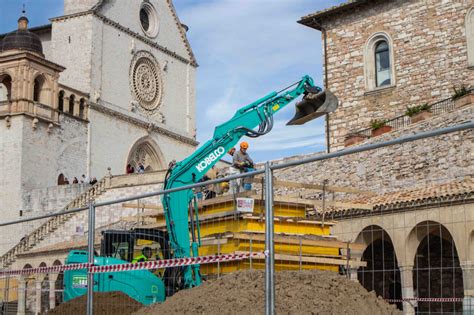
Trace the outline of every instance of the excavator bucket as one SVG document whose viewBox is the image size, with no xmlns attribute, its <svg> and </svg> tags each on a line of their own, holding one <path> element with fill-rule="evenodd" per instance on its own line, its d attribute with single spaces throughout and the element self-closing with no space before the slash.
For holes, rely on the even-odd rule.
<svg viewBox="0 0 474 315">
<path fill-rule="evenodd" d="M 286 125 L 301 125 L 309 121 L 331 112 L 335 111 L 338 105 L 338 100 L 336 96 L 328 90 L 324 91 L 320 91 L 314 90 L 310 86 L 306 91 L 302 100 L 296 104 L 296 112 L 294 116 Z"/>
</svg>

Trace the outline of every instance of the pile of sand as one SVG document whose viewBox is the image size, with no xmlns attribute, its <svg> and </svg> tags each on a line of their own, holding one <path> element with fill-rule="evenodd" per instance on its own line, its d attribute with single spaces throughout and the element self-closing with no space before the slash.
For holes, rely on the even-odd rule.
<svg viewBox="0 0 474 315">
<path fill-rule="evenodd" d="M 281 314 L 381 314 L 402 314 L 396 307 L 375 296 L 373 292 L 369 293 L 358 283 L 328 271 L 283 271 L 276 273 L 276 313 Z M 233 273 L 216 280 L 206 282 L 199 287 L 180 291 L 162 304 L 156 304 L 141 309 L 134 314 L 264 314 L 264 271 L 247 270 Z"/>
<path fill-rule="evenodd" d="M 94 295 L 93 305 L 94 315 L 103 315 L 107 314 L 120 315 L 129 315 L 143 307 L 143 305 L 126 295 L 120 292 L 103 292 L 105 293 L 95 292 Z M 82 295 L 82 296 L 61 304 L 52 310 L 47 312 L 48 315 L 71 315 L 87 314 L 87 295 Z"/>
</svg>

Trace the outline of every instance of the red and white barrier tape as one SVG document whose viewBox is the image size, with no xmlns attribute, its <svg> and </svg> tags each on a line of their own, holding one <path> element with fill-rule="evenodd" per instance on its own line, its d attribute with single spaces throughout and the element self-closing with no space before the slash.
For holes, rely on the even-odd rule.
<svg viewBox="0 0 474 315">
<path fill-rule="evenodd" d="M 41 273 L 58 273 L 62 271 L 72 270 L 87 269 L 90 265 L 87 263 L 78 263 L 80 264 L 75 264 L 61 265 L 45 267 L 29 268 L 14 270 L 6 270 L 0 271 L 0 276 L 23 275 Z"/>
<path fill-rule="evenodd" d="M 386 299 L 384 300 L 391 303 L 402 302 L 409 302 L 413 301 L 422 302 L 463 302 L 463 298 L 404 298 L 400 299 Z"/>
<path fill-rule="evenodd" d="M 206 264 L 218 262 L 226 262 L 246 259 L 260 254 L 262 253 L 241 253 L 217 255 L 202 256 L 186 258 L 178 258 L 165 260 L 151 261 L 135 263 L 121 264 L 102 266 L 92 266 L 89 270 L 93 273 L 115 272 L 135 270 L 168 268 L 173 267 L 194 265 L 199 264 Z"/>
<path fill-rule="evenodd" d="M 85 269 L 92 273 L 117 272 L 123 271 L 157 269 L 201 264 L 206 264 L 218 262 L 224 262 L 241 260 L 261 255 L 261 252 L 255 252 L 251 253 L 240 253 L 216 255 L 202 256 L 186 258 L 178 258 L 163 260 L 152 261 L 133 263 L 109 265 L 105 266 L 91 266 L 87 263 L 62 265 L 46 267 L 30 268 L 15 270 L 8 270 L 0 271 L 0 276 L 26 275 L 29 274 L 52 273 L 58 273 L 62 271 Z"/>
</svg>

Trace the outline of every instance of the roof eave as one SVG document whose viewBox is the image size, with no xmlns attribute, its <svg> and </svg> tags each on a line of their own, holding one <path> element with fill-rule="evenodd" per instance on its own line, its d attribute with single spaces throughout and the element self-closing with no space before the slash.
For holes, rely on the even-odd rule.
<svg viewBox="0 0 474 315">
<path fill-rule="evenodd" d="M 301 19 L 296 22 L 303 25 L 304 25 L 311 28 L 315 29 L 319 31 L 323 31 L 321 30 L 323 29 L 320 23 L 314 18 L 308 18 L 306 19 Z"/>
</svg>

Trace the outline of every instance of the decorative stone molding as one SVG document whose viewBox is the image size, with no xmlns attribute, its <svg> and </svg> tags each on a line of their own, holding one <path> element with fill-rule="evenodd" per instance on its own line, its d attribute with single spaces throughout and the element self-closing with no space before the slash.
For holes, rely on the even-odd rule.
<svg viewBox="0 0 474 315">
<path fill-rule="evenodd" d="M 48 126 L 47 130 L 48 134 L 51 134 L 52 132 L 52 130 L 54 126 L 54 124 L 50 123 Z"/>
<path fill-rule="evenodd" d="M 148 122 L 132 117 L 109 108 L 105 106 L 94 103 L 90 103 L 89 106 L 91 110 L 96 110 L 96 111 L 130 123 L 138 126 L 147 130 L 148 126 Z M 152 131 L 156 132 L 163 135 L 189 145 L 196 146 L 200 143 L 196 141 L 196 140 L 179 134 L 175 132 L 168 130 L 159 126 L 153 125 Z"/>
<path fill-rule="evenodd" d="M 471 7 L 468 11 L 466 15 L 465 22 L 466 42 L 467 46 L 468 62 L 468 66 L 470 67 L 474 67 L 474 7 Z"/>
<path fill-rule="evenodd" d="M 137 101 L 140 106 L 139 109 L 146 114 L 155 114 L 161 102 L 163 91 L 162 89 L 163 85 L 160 71 L 160 67 L 153 55 L 145 51 L 140 51 L 135 54 L 132 60 L 129 71 L 130 87 L 135 100 Z"/>
<path fill-rule="evenodd" d="M 189 56 L 192 58 L 188 59 L 179 55 L 179 54 L 164 47 L 158 44 L 154 41 L 133 31 L 126 27 L 116 22 L 109 19 L 100 13 L 94 12 L 94 15 L 107 24 L 135 38 L 141 41 L 150 46 L 155 48 L 168 55 L 186 64 L 189 64 L 195 67 L 198 66 L 193 54 Z M 188 51 L 189 53 L 189 48 Z"/>
<path fill-rule="evenodd" d="M 393 49 L 393 42 L 391 38 L 387 33 L 383 32 L 377 32 L 371 36 L 367 41 L 364 50 L 364 67 L 365 81 L 366 91 L 371 91 L 376 89 L 380 89 L 390 87 L 396 85 L 395 75 L 395 71 Z M 391 81 L 390 85 L 383 86 L 377 87 L 376 81 L 375 56 L 375 51 L 376 45 L 382 41 L 386 41 L 389 47 L 390 65 L 390 77 Z"/>
<path fill-rule="evenodd" d="M 37 125 L 39 121 L 38 118 L 35 117 L 32 121 L 32 127 L 35 131 L 37 129 Z"/>
<path fill-rule="evenodd" d="M 159 21 L 157 13 L 155 7 L 151 3 L 147 1 L 143 1 L 140 8 L 140 23 L 142 30 L 148 38 L 154 38 L 158 35 L 159 29 Z M 142 14 L 146 16 L 146 20 L 142 21 Z"/>
</svg>

